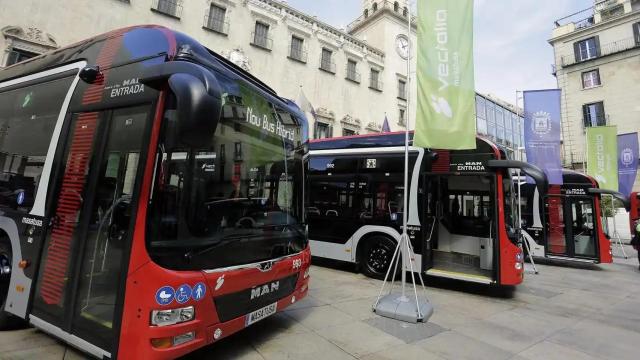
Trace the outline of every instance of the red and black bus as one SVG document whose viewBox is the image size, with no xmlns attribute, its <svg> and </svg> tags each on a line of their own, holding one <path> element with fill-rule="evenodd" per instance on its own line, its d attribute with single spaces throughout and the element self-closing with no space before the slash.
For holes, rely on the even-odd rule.
<svg viewBox="0 0 640 360">
<path fill-rule="evenodd" d="M 524 238 L 528 243 L 531 253 L 534 257 L 558 260 L 597 263 L 612 263 L 611 243 L 604 230 L 601 205 L 601 195 L 612 195 L 622 201 L 627 208 L 628 202 L 626 197 L 618 192 L 600 189 L 596 180 L 588 175 L 563 168 L 563 185 L 550 185 L 546 197 L 539 194 L 535 186 L 527 183 L 523 178 L 520 184 Z"/>
<path fill-rule="evenodd" d="M 281 98 L 265 84 L 183 34 L 156 26 L 137 26 L 107 33 L 21 63 L 0 71 L 0 278 L 0 323 L 6 326 L 18 317 L 97 358 L 175 358 L 226 337 L 294 303 L 306 295 L 310 259 L 303 205 L 307 123 L 302 112 L 290 101 Z"/>
<path fill-rule="evenodd" d="M 630 224 L 630 233 L 632 238 L 636 232 L 636 225 L 640 219 L 640 193 L 636 192 L 632 192 L 630 198 L 630 207 L 629 212 Z"/>
<path fill-rule="evenodd" d="M 429 275 L 486 284 L 515 285 L 523 281 L 523 253 L 516 235 L 512 208 L 515 201 L 510 169 L 519 168 L 537 180 L 543 193 L 547 189 L 546 175 L 539 169 L 526 163 L 506 159 L 505 152 L 488 140 L 477 137 L 475 150 L 434 150 L 410 146 L 409 174 L 408 228 L 413 250 L 411 256 L 415 259 L 420 271 Z M 401 232 L 403 207 L 405 139 L 404 133 L 387 133 L 310 141 L 309 198 L 307 209 L 311 250 L 313 256 L 355 263 L 367 276 L 384 279 Z"/>
</svg>

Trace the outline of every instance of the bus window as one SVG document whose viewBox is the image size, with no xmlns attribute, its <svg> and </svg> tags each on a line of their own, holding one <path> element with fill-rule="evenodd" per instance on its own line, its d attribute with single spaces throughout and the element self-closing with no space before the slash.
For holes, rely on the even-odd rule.
<svg viewBox="0 0 640 360">
<path fill-rule="evenodd" d="M 0 207 L 9 208 L 26 213 L 30 211 L 34 202 L 48 149 L 57 120 L 64 100 L 74 78 L 68 77 L 4 92 L 0 88 Z"/>
<path fill-rule="evenodd" d="M 150 254 L 162 266 L 178 270 L 220 268 L 263 261 L 299 252 L 306 246 L 302 208 L 303 202 L 298 189 L 303 186 L 302 171 L 302 148 L 296 146 L 300 141 L 301 135 L 292 119 L 276 115 L 276 109 L 264 99 L 239 85 L 239 93 L 227 98 L 215 133 L 210 144 L 202 148 L 192 148 L 179 144 L 169 147 L 171 139 L 166 128 L 162 140 L 167 147 L 161 146 L 161 151 L 148 225 L 150 235 L 148 246 Z"/>
</svg>

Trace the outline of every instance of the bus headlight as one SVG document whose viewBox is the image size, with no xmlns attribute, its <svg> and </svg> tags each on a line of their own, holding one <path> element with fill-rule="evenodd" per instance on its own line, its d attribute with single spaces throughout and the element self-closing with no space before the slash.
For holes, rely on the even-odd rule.
<svg viewBox="0 0 640 360">
<path fill-rule="evenodd" d="M 151 314 L 151 325 L 158 326 L 165 326 L 172 325 L 189 321 L 193 320 L 195 317 L 195 310 L 193 306 L 187 307 L 174 309 L 162 310 L 153 310 Z"/>
<path fill-rule="evenodd" d="M 523 262 L 523 254 L 522 252 L 518 252 L 516 255 L 516 262 Z"/>
</svg>

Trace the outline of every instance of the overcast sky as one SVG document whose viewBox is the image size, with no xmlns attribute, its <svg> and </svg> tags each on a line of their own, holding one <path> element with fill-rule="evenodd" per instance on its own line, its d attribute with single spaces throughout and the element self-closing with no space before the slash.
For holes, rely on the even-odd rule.
<svg viewBox="0 0 640 360">
<path fill-rule="evenodd" d="M 493 94 L 511 103 L 515 102 L 515 90 L 528 90 L 552 88 L 557 87 L 556 79 L 551 75 L 551 65 L 553 61 L 553 50 L 547 41 L 550 37 L 554 20 L 587 8 L 593 5 L 593 0 L 475 0 L 475 37 L 474 41 L 475 51 L 475 70 L 476 88 L 479 92 Z M 288 0 L 290 5 L 310 15 L 316 15 L 322 20 L 338 28 L 344 27 L 361 14 L 362 0 Z M 415 5 L 415 0 L 410 0 Z"/>
</svg>

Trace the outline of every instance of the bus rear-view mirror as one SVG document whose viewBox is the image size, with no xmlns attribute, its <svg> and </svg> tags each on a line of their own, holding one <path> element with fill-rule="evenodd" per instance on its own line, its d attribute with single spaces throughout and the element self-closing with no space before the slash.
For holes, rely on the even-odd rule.
<svg viewBox="0 0 640 360">
<path fill-rule="evenodd" d="M 211 142 L 222 110 L 222 100 L 221 96 L 214 96 L 209 93 L 201 80 L 189 74 L 181 73 L 171 75 L 168 81 L 170 87 L 175 95 L 177 103 L 176 111 L 177 119 L 177 134 L 181 143 L 197 147 L 201 147 L 205 146 Z M 219 88 L 217 92 L 219 95 Z"/>
</svg>

